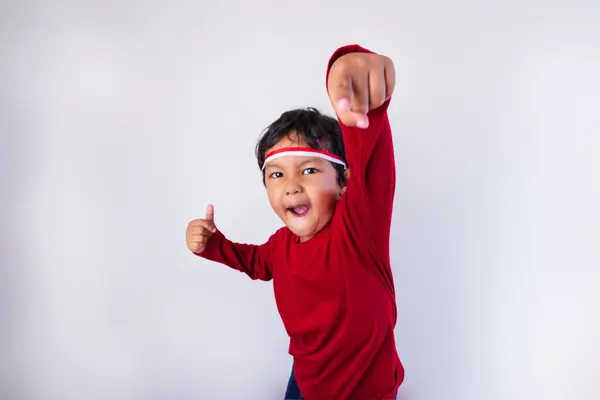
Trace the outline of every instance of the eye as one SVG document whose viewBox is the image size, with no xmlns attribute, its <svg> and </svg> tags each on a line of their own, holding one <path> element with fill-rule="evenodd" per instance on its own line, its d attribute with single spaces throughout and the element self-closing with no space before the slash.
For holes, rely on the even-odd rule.
<svg viewBox="0 0 600 400">
<path fill-rule="evenodd" d="M 307 168 L 303 170 L 303 175 L 315 174 L 319 171 L 315 168 Z"/>
<path fill-rule="evenodd" d="M 274 172 L 269 175 L 269 178 L 273 179 L 280 178 L 283 176 L 283 173 L 279 172 Z"/>
</svg>

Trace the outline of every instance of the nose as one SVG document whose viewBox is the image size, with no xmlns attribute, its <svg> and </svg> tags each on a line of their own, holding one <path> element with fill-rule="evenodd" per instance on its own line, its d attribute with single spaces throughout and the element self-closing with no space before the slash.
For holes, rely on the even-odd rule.
<svg viewBox="0 0 600 400">
<path fill-rule="evenodd" d="M 289 196 L 297 194 L 302 192 L 303 191 L 302 186 L 297 183 L 297 182 L 293 180 L 289 180 L 291 181 L 288 181 L 285 187 L 285 192 L 286 196 Z"/>
</svg>

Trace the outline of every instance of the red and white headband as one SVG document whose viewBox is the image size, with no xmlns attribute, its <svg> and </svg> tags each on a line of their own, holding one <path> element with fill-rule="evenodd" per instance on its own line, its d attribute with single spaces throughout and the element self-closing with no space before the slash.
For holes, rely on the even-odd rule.
<svg viewBox="0 0 600 400">
<path fill-rule="evenodd" d="M 340 164 L 347 170 L 346 164 L 342 158 L 329 152 L 308 147 L 292 147 L 290 148 L 284 148 L 277 150 L 272 151 L 266 154 L 265 159 L 263 166 L 263 170 L 265 169 L 268 162 L 272 161 L 281 157 L 288 156 L 301 156 L 316 157 L 324 159 L 333 163 Z"/>
</svg>

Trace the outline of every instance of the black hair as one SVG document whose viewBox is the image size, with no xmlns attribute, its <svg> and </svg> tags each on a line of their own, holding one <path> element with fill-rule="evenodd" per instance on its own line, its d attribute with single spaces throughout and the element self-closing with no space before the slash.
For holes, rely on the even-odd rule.
<svg viewBox="0 0 600 400">
<path fill-rule="evenodd" d="M 264 130 L 256 146 L 255 152 L 259 168 L 262 170 L 266 151 L 274 146 L 282 139 L 295 133 L 298 137 L 302 137 L 310 147 L 319 150 L 327 151 L 341 158 L 347 163 L 344 144 L 340 126 L 336 119 L 321 113 L 316 109 L 312 107 L 290 110 L 285 112 Z M 336 163 L 332 163 L 337 173 L 337 181 L 340 186 L 345 186 L 347 183 L 344 167 Z M 265 181 L 265 175 L 263 170 L 263 184 Z"/>
</svg>

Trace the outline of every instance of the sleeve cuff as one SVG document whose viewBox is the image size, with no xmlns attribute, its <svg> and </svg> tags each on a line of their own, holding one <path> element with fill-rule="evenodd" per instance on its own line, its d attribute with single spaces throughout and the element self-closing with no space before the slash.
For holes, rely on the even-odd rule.
<svg viewBox="0 0 600 400">
<path fill-rule="evenodd" d="M 222 242 L 225 238 L 221 231 L 217 229 L 217 230 L 208 241 L 208 242 L 204 250 L 200 253 L 193 253 L 202 258 L 213 261 L 216 259 L 216 256 L 219 252 L 220 247 Z"/>
</svg>

